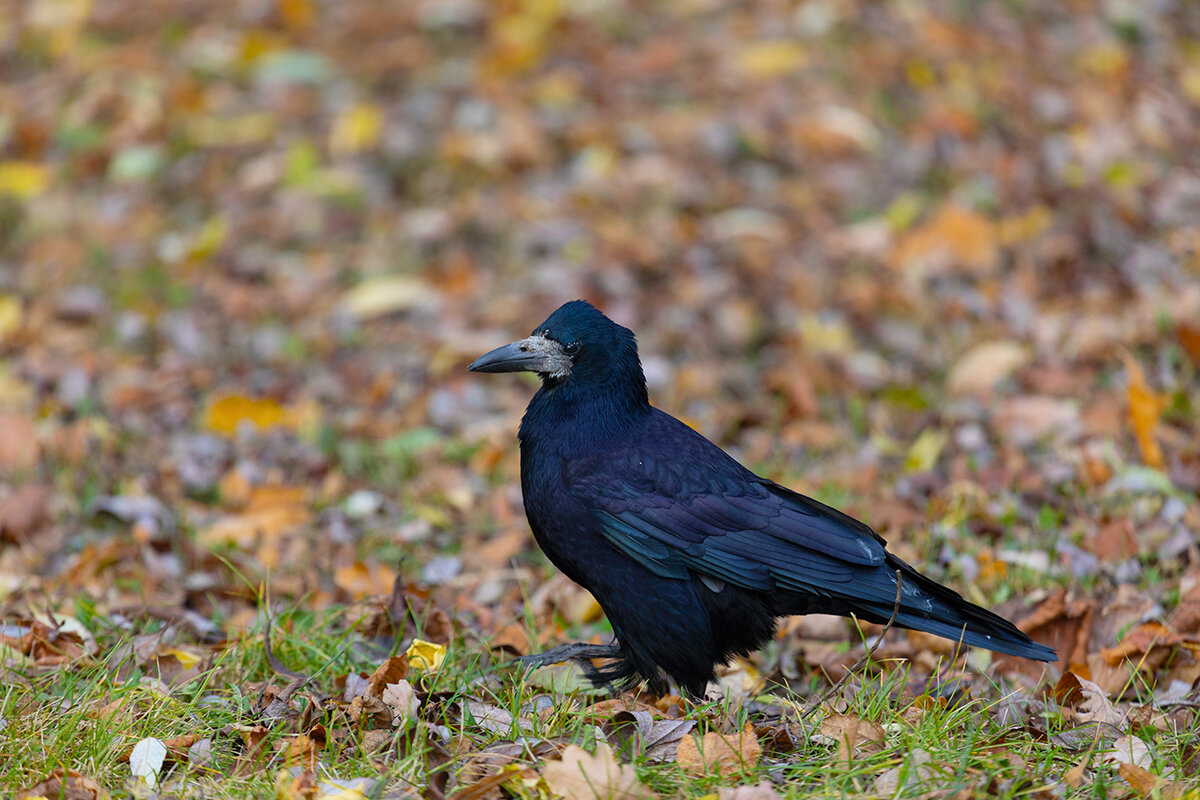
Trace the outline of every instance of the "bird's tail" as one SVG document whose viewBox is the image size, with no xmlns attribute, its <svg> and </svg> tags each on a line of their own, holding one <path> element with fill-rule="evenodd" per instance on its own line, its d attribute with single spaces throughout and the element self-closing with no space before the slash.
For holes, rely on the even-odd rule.
<svg viewBox="0 0 1200 800">
<path fill-rule="evenodd" d="M 854 601 L 855 611 L 860 617 L 876 623 L 886 623 L 895 614 L 894 626 L 935 634 L 952 640 L 998 652 L 1045 662 L 1056 661 L 1058 656 L 1054 649 L 1036 642 L 1006 619 L 966 600 L 956 592 L 921 574 L 904 562 L 889 554 L 884 568 L 891 573 L 891 583 L 894 592 L 898 573 L 901 587 L 899 608 L 892 602 L 860 600 Z"/>
</svg>

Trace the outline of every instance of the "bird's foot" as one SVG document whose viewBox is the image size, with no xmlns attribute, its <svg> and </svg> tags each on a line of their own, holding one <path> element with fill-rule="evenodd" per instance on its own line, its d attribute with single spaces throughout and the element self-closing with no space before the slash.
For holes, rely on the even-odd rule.
<svg viewBox="0 0 1200 800">
<path fill-rule="evenodd" d="M 573 643 L 559 646 L 545 652 L 518 657 L 515 662 L 525 666 L 536 667 L 570 661 L 577 663 L 588 680 L 598 685 L 608 684 L 611 680 L 604 672 L 593 665 L 591 661 L 599 658 L 614 659 L 622 657 L 622 652 L 619 646 L 615 644 L 601 645 L 585 643 Z"/>
</svg>

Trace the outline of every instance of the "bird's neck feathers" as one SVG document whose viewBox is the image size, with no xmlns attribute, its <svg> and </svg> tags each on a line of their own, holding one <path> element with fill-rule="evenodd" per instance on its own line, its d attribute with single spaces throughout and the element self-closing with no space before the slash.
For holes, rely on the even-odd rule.
<svg viewBox="0 0 1200 800">
<path fill-rule="evenodd" d="M 561 380 L 546 379 L 531 401 L 522 420 L 519 437 L 523 445 L 534 444 L 533 439 L 551 438 L 585 448 L 626 432 L 651 411 L 644 375 L 634 348 L 631 354 L 599 364 L 580 363 L 572 374 Z"/>
</svg>

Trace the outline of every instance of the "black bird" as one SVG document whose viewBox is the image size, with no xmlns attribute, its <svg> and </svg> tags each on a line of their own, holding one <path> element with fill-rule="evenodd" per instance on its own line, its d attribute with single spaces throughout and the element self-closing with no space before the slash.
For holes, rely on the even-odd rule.
<svg viewBox="0 0 1200 800">
<path fill-rule="evenodd" d="M 554 565 L 594 595 L 613 626 L 617 645 L 569 645 L 532 657 L 539 663 L 586 658 L 615 657 L 616 665 L 589 675 L 604 682 L 645 679 L 657 694 L 665 691 L 664 673 L 692 696 L 702 696 L 717 664 L 758 649 L 773 637 L 778 618 L 792 614 L 827 613 L 893 624 L 1000 652 L 1042 661 L 1056 660 L 1055 650 L 1033 641 L 1006 619 L 967 601 L 886 551 L 884 540 L 868 526 L 828 506 L 754 474 L 687 425 L 650 404 L 633 332 L 609 320 L 591 304 L 578 300 L 562 305 L 526 339 L 493 350 L 469 365 L 472 372 L 536 372 L 543 382 L 528 406 L 519 429 L 523 501 L 535 539 Z"/>
</svg>

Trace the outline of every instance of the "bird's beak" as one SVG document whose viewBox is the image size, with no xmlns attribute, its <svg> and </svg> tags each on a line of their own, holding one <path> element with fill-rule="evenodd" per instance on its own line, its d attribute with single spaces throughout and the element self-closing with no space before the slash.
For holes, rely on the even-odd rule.
<svg viewBox="0 0 1200 800">
<path fill-rule="evenodd" d="M 469 367 L 469 371 L 493 373 L 528 371 L 559 378 L 569 373 L 572 361 L 559 343 L 541 336 L 532 336 L 490 351 L 473 362 Z"/>
</svg>

